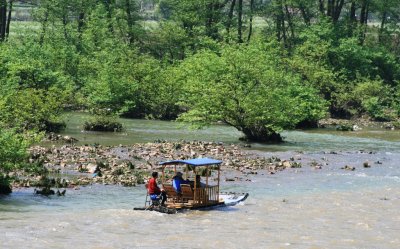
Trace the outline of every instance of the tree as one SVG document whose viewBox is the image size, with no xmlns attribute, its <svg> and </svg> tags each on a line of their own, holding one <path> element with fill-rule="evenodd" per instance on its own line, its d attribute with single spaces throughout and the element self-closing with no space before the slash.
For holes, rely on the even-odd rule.
<svg viewBox="0 0 400 249">
<path fill-rule="evenodd" d="M 278 133 L 284 129 L 294 128 L 299 122 L 307 119 L 316 120 L 325 115 L 325 103 L 316 93 L 314 89 L 303 85 L 298 77 L 286 71 L 281 58 L 281 51 L 277 47 L 276 42 L 270 43 L 253 43 L 247 46 L 245 45 L 225 46 L 217 53 L 210 51 L 204 51 L 184 61 L 179 67 L 179 71 L 176 75 L 176 80 L 182 83 L 185 94 L 182 98 L 182 104 L 188 107 L 189 111 L 180 116 L 180 120 L 189 122 L 199 127 L 215 122 L 221 121 L 243 132 L 247 140 L 266 142 L 279 142 L 283 139 Z"/>
<path fill-rule="evenodd" d="M 10 28 L 11 18 L 13 7 L 13 0 L 0 0 L 0 42 L 4 41 L 7 37 L 8 39 Z"/>
</svg>

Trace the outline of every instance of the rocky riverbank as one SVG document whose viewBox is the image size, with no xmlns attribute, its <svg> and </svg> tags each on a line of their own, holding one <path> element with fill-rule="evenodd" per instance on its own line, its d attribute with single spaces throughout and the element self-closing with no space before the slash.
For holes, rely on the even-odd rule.
<svg viewBox="0 0 400 249">
<path fill-rule="evenodd" d="M 129 146 L 77 146 L 69 145 L 46 147 L 35 146 L 30 149 L 30 163 L 43 165 L 44 169 L 40 174 L 24 174 L 15 180 L 14 187 L 22 187 L 49 186 L 59 188 L 76 187 L 95 183 L 106 184 L 119 184 L 125 186 L 132 186 L 143 183 L 149 176 L 151 172 L 160 170 L 159 162 L 168 160 L 187 159 L 202 157 L 209 157 L 222 160 L 222 171 L 235 171 L 242 175 L 257 174 L 257 170 L 267 170 L 270 175 L 288 168 L 301 168 L 301 163 L 297 162 L 292 158 L 285 161 L 273 156 L 266 158 L 245 150 L 236 145 L 228 145 L 221 143 L 192 141 L 170 142 L 160 141 L 154 143 L 136 144 Z M 232 181 L 240 178 L 227 178 L 221 180 Z"/>
<path fill-rule="evenodd" d="M 346 131 L 355 131 L 360 130 L 364 128 L 378 128 L 391 130 L 400 129 L 400 122 L 399 120 L 390 122 L 381 122 L 373 121 L 368 118 L 361 118 L 349 120 L 350 119 L 342 119 L 326 118 L 328 119 L 323 119 L 319 121 L 318 122 L 318 127 L 321 128 L 326 128 L 333 127 L 339 130 Z"/>
</svg>

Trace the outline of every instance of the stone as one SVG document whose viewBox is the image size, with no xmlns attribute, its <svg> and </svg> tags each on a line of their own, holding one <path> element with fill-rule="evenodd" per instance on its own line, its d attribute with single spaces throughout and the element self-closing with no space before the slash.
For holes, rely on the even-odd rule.
<svg viewBox="0 0 400 249">
<path fill-rule="evenodd" d="M 286 168 L 291 168 L 291 166 L 292 166 L 290 162 L 285 160 L 285 161 L 282 162 L 282 166 Z"/>
<path fill-rule="evenodd" d="M 354 169 L 356 168 L 348 165 L 345 165 L 345 166 L 340 169 L 342 169 L 352 171 L 356 170 Z"/>
</svg>

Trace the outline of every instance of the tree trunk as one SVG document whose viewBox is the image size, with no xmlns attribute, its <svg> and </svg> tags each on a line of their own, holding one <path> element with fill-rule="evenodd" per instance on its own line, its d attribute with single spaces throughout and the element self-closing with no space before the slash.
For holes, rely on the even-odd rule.
<svg viewBox="0 0 400 249">
<path fill-rule="evenodd" d="M 367 24 L 368 14 L 368 0 L 363 0 L 362 3 L 361 11 L 360 16 L 360 24 L 362 25 Z"/>
<path fill-rule="evenodd" d="M 267 128 L 264 126 L 259 126 L 255 125 L 251 127 L 238 127 L 240 128 L 237 128 L 243 132 L 245 136 L 242 140 L 250 141 L 254 142 L 273 143 L 279 143 L 283 142 L 283 140 L 280 134 Z"/>
<path fill-rule="evenodd" d="M 243 25 L 243 0 L 238 0 L 238 43 L 243 43 L 242 33 Z"/>
<path fill-rule="evenodd" d="M 84 12 L 80 12 L 78 18 L 78 29 L 79 37 L 82 37 L 82 32 L 83 26 L 85 23 L 85 14 Z"/>
<path fill-rule="evenodd" d="M 350 15 L 349 17 L 350 21 L 355 22 L 356 20 L 356 3 L 353 1 L 351 4 L 350 11 Z"/>
<path fill-rule="evenodd" d="M 63 27 L 63 31 L 65 40 L 68 40 L 68 32 L 67 30 L 68 18 L 65 13 L 62 18 Z"/>
<path fill-rule="evenodd" d="M 46 33 L 48 20 L 49 14 L 48 8 L 47 10 L 46 8 L 44 16 L 45 15 L 42 25 L 42 31 L 40 35 L 40 38 L 39 43 L 41 47 L 43 44 Z"/>
<path fill-rule="evenodd" d="M 13 4 L 13 0 L 10 0 L 9 4 L 9 8 L 8 12 L 7 21 L 5 32 L 5 35 L 6 39 L 9 37 L 10 27 L 12 12 Z"/>
<path fill-rule="evenodd" d="M 254 0 L 251 0 L 250 3 L 250 15 L 249 26 L 249 30 L 247 39 L 247 43 L 249 43 L 252 35 L 253 27 L 253 18 L 254 4 Z"/>
<path fill-rule="evenodd" d="M 383 34 L 385 26 L 387 19 L 387 11 L 384 11 L 382 15 L 382 17 L 379 33 L 379 42 L 382 42 Z"/>
<path fill-rule="evenodd" d="M 228 15 L 228 19 L 226 24 L 227 38 L 228 39 L 229 39 L 230 29 L 232 25 L 233 15 L 234 10 L 236 2 L 236 0 L 232 0 L 231 2 L 230 9 Z"/>
<path fill-rule="evenodd" d="M 5 40 L 6 35 L 7 19 L 7 0 L 0 0 L 0 42 Z"/>
<path fill-rule="evenodd" d="M 282 41 L 282 38 L 285 45 L 286 43 L 287 38 L 286 36 L 285 17 L 282 0 L 280 0 L 278 1 L 278 5 L 276 8 L 276 29 L 277 37 L 278 41 Z"/>
<path fill-rule="evenodd" d="M 368 18 L 369 10 L 368 11 L 369 4 L 368 0 L 363 0 L 361 9 L 360 18 L 360 23 L 362 27 L 359 37 L 359 41 L 361 45 L 364 44 L 365 39 L 365 35 L 367 27 Z"/>
<path fill-rule="evenodd" d="M 327 14 L 326 14 L 327 16 L 332 18 L 333 20 L 332 16 L 333 17 L 334 8 L 334 4 L 335 0 L 328 0 L 327 9 Z"/>
<path fill-rule="evenodd" d="M 325 6 L 324 8 L 325 4 L 325 1 L 323 0 L 319 0 L 319 10 L 321 14 L 325 14 Z"/>
<path fill-rule="evenodd" d="M 348 36 L 351 37 L 353 36 L 353 32 L 356 27 L 357 23 L 356 14 L 356 4 L 353 0 L 351 3 L 351 4 L 349 16 L 348 31 Z"/>
<path fill-rule="evenodd" d="M 336 3 L 333 13 L 333 20 L 335 24 L 339 19 L 342 11 L 342 9 L 344 5 L 344 0 L 338 0 Z"/>
<path fill-rule="evenodd" d="M 306 6 L 303 5 L 305 4 L 300 3 L 299 6 L 300 11 L 306 25 L 309 26 L 310 26 L 311 22 L 311 18 L 309 13 L 306 7 Z"/>
<path fill-rule="evenodd" d="M 129 43 L 132 44 L 134 40 L 133 28 L 134 24 L 134 23 L 131 11 L 131 7 L 130 0 L 125 0 L 125 6 L 127 18 L 128 31 L 129 39 Z"/>
<path fill-rule="evenodd" d="M 286 4 L 285 7 L 285 8 L 288 24 L 291 34 L 291 39 L 294 39 L 295 35 L 294 30 L 294 26 L 291 13 L 290 14 L 289 8 Z"/>
</svg>

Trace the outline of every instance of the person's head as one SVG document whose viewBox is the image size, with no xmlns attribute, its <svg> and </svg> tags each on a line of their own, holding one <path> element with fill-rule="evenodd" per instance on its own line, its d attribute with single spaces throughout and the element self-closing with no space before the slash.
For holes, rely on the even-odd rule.
<svg viewBox="0 0 400 249">
<path fill-rule="evenodd" d="M 158 176 L 158 172 L 153 172 L 152 175 L 153 178 L 157 178 Z"/>
<path fill-rule="evenodd" d="M 178 171 L 178 173 L 177 171 L 174 177 L 175 178 L 182 178 L 183 174 L 182 173 Z"/>
</svg>

